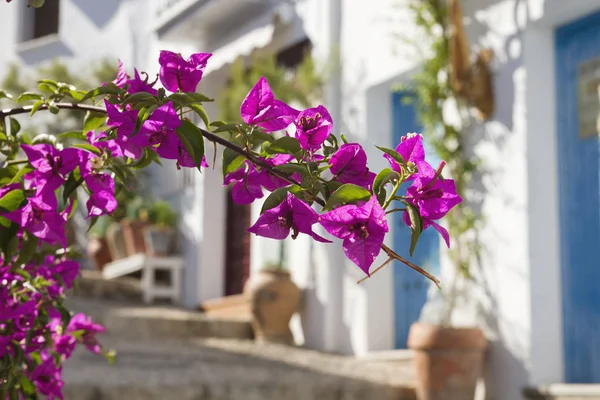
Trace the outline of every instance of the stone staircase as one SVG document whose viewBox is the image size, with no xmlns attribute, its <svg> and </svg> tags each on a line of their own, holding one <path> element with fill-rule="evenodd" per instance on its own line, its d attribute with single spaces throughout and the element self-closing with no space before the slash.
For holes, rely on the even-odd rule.
<svg viewBox="0 0 600 400">
<path fill-rule="evenodd" d="M 273 345 L 260 345 L 252 341 L 252 332 L 248 317 L 244 312 L 222 313 L 220 305 L 207 303 L 204 313 L 182 309 L 169 305 L 145 305 L 141 303 L 140 288 L 135 279 L 118 279 L 107 281 L 86 272 L 68 302 L 73 311 L 87 313 L 106 327 L 107 333 L 99 337 L 106 349 L 116 350 L 116 363 L 112 366 L 103 358 L 79 348 L 64 368 L 65 387 L 63 396 L 67 400 L 151 400 L 157 399 L 198 400 L 368 400 L 414 400 L 412 363 L 410 359 L 395 361 L 362 360 L 304 349 Z M 241 299 L 234 299 L 233 304 L 240 304 Z"/>
</svg>

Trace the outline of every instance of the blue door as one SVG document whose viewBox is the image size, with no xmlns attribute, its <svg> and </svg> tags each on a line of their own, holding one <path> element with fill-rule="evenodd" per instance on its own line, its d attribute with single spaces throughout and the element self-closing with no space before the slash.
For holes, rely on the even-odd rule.
<svg viewBox="0 0 600 400">
<path fill-rule="evenodd" d="M 600 110 L 600 104 L 595 104 L 598 99 L 598 86 L 600 82 L 600 12 L 558 29 L 556 33 L 557 111 L 560 223 L 562 284 L 565 379 L 566 383 L 600 383 L 600 226 L 599 143 L 596 128 L 596 118 Z"/>
<path fill-rule="evenodd" d="M 421 310 L 426 302 L 427 294 L 431 282 L 415 271 L 399 262 L 394 262 L 394 269 L 395 331 L 395 348 L 406 348 L 408 333 L 411 324 L 418 320 Z M 440 240 L 439 235 L 432 227 L 423 232 L 412 257 L 409 257 L 410 233 L 409 227 L 403 222 L 401 213 L 394 213 L 393 223 L 394 227 L 394 249 L 397 253 L 434 274 L 439 274 L 439 252 Z M 406 104 L 402 100 L 408 94 L 395 92 L 392 96 L 393 108 L 393 120 L 392 125 L 394 141 L 394 147 L 399 143 L 401 137 L 408 133 L 417 132 L 423 132 L 416 118 L 414 104 Z M 425 140 L 427 160 L 435 167 L 439 161 L 431 149 L 429 149 Z"/>
</svg>

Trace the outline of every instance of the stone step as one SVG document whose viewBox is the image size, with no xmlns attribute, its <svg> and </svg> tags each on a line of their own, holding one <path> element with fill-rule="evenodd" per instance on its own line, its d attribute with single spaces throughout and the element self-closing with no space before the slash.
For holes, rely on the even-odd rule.
<svg viewBox="0 0 600 400">
<path fill-rule="evenodd" d="M 230 319 L 212 316 L 195 311 L 187 310 L 168 305 L 163 306 L 138 304 L 134 303 L 84 298 L 75 296 L 67 299 L 67 304 L 72 312 L 84 312 L 103 325 L 109 334 L 132 339 L 169 339 L 204 338 L 210 337 L 246 339 L 252 338 L 253 334 L 249 318 Z"/>
<path fill-rule="evenodd" d="M 157 400 L 167 399 L 190 400 L 338 400 L 414 400 L 413 373 L 411 362 L 385 363 L 368 363 L 349 357 L 337 356 L 299 348 L 260 344 L 246 340 L 203 339 L 150 341 L 146 340 L 130 340 L 105 334 L 101 341 L 105 346 L 117 350 L 116 364 L 110 366 L 103 358 L 79 349 L 64 367 L 65 388 L 64 397 L 71 400 Z"/>
<path fill-rule="evenodd" d="M 527 399 L 536 400 L 600 400 L 600 384 L 553 384 L 542 386 L 524 389 L 524 394 Z"/>
<path fill-rule="evenodd" d="M 235 295 L 226 296 L 221 298 L 208 300 L 202 303 L 198 308 L 207 315 L 210 315 L 218 317 L 233 318 L 251 318 L 251 306 L 249 297 L 243 294 Z"/>
<path fill-rule="evenodd" d="M 104 279 L 99 271 L 93 270 L 82 270 L 79 276 L 74 283 L 74 287 L 69 294 L 87 298 L 123 301 L 141 302 L 142 298 L 142 292 L 140 279 L 135 277 L 122 277 L 115 279 L 108 280 Z"/>
</svg>

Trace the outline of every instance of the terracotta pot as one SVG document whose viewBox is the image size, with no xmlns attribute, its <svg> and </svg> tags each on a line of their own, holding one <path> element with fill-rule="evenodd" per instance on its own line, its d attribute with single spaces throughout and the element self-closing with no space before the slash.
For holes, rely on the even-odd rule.
<svg viewBox="0 0 600 400">
<path fill-rule="evenodd" d="M 144 229 L 147 225 L 147 223 L 143 221 L 137 220 L 123 220 L 119 223 L 121 223 L 126 252 L 128 256 L 131 256 L 140 253 L 146 253 L 146 249 L 144 235 Z"/>
<path fill-rule="evenodd" d="M 416 370 L 416 390 L 418 400 L 470 400 L 474 398 L 477 380 L 482 374 L 484 354 L 487 347 L 487 341 L 480 329 L 474 328 L 459 328 L 445 327 L 421 323 L 414 323 L 411 327 L 408 339 L 408 348 L 415 350 L 414 363 Z"/>
<path fill-rule="evenodd" d="M 244 288 L 244 294 L 250 298 L 252 318 L 252 324 L 256 341 L 294 345 L 294 339 L 289 326 L 290 319 L 298 309 L 300 302 L 301 292 L 291 279 L 289 272 L 278 270 L 262 270 L 255 274 L 251 275 Z"/>
<path fill-rule="evenodd" d="M 87 251 L 88 257 L 92 259 L 96 267 L 99 271 L 103 270 L 104 265 L 112 261 L 112 259 L 107 243 L 106 239 L 102 238 L 95 238 L 88 241 Z"/>
<path fill-rule="evenodd" d="M 113 260 L 118 260 L 127 257 L 127 252 L 125 244 L 122 225 L 117 222 L 111 222 L 107 228 L 106 233 L 106 239 L 111 256 Z"/>
</svg>

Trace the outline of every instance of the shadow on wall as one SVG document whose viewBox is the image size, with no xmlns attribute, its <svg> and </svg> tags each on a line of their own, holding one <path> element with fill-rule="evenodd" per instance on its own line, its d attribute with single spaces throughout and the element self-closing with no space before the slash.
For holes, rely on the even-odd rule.
<svg viewBox="0 0 600 400">
<path fill-rule="evenodd" d="M 69 47 L 60 39 L 58 35 L 36 39 L 36 44 L 39 40 L 40 46 L 37 45 L 29 47 L 29 43 L 25 42 L 17 47 L 16 52 L 24 64 L 33 65 L 58 58 L 65 57 L 69 57 L 73 56 L 73 53 Z"/>
<path fill-rule="evenodd" d="M 102 28 L 112 17 L 116 12 L 120 6 L 121 0 L 104 0 L 100 1 L 78 0 L 73 0 L 76 6 L 81 9 L 98 28 Z"/>
<path fill-rule="evenodd" d="M 478 21 L 475 17 L 475 11 L 489 8 L 498 3 L 494 0 L 481 0 L 464 7 L 465 21 L 470 21 L 465 27 L 472 43 L 477 43 L 476 38 L 491 37 L 493 42 L 497 42 L 496 37 L 502 37 L 503 47 L 494 49 L 495 57 L 493 64 L 494 89 L 496 100 L 496 110 L 489 124 L 477 126 L 469 136 L 471 149 L 475 149 L 481 144 L 495 148 L 501 154 L 506 146 L 509 138 L 513 136 L 514 116 L 520 116 L 524 109 L 522 104 L 515 104 L 516 98 L 515 88 L 520 86 L 520 80 L 525 77 L 517 72 L 523 63 L 523 30 L 530 18 L 528 0 L 515 0 L 512 10 L 513 23 L 517 30 L 513 34 L 505 36 L 488 25 L 496 13 L 492 12 L 485 14 L 491 20 L 487 21 Z M 527 345 L 518 341 L 530 336 L 521 325 L 508 316 L 501 314 L 497 299 L 498 293 L 509 293 L 506 287 L 500 288 L 493 268 L 486 268 L 482 259 L 473 264 L 476 295 L 480 300 L 477 305 L 477 317 L 490 340 L 485 380 L 487 399 L 521 398 L 521 387 L 513 387 L 518 382 L 527 383 L 529 374 L 525 360 L 518 358 L 518 354 L 526 358 L 529 352 Z M 491 192 L 500 197 L 505 208 L 521 207 L 515 200 L 511 191 L 497 191 L 500 181 L 506 181 L 504 165 L 500 164 L 495 171 L 484 162 L 482 167 L 477 170 L 473 177 L 469 204 L 477 215 L 482 215 L 482 209 Z M 487 236 L 501 243 L 505 247 L 511 245 L 505 233 L 490 231 Z M 530 278 L 524 273 L 515 271 L 515 278 L 526 280 Z M 483 253 L 487 251 L 480 237 L 473 238 L 481 248 Z"/>
</svg>

